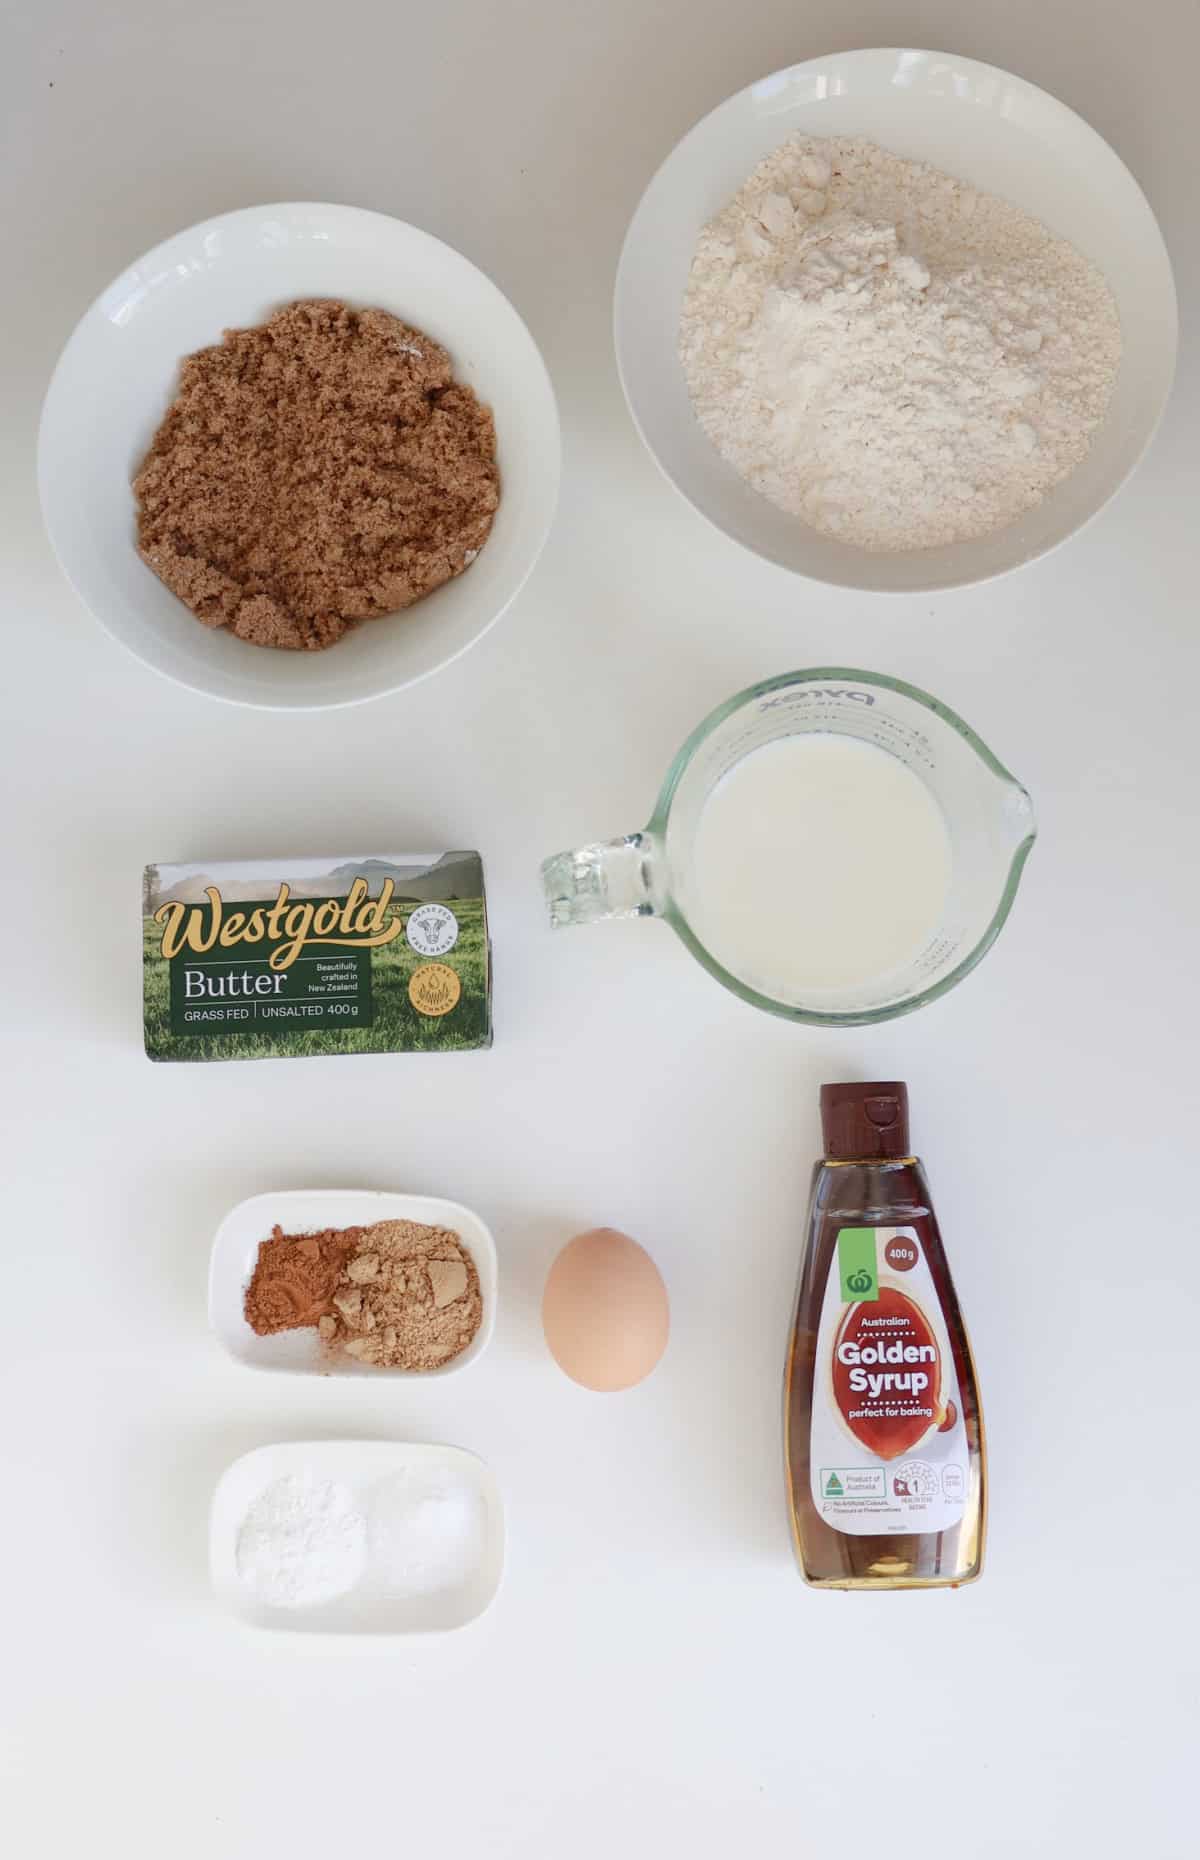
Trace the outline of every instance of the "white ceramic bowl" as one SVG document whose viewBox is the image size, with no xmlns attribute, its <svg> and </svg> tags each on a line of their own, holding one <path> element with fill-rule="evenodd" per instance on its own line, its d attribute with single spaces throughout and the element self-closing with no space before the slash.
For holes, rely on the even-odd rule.
<svg viewBox="0 0 1200 1860">
<path fill-rule="evenodd" d="M 92 304 L 66 345 L 45 398 L 39 441 L 39 483 L 46 525 L 64 571 L 93 614 L 136 656 L 183 685 L 235 702 L 265 708 L 317 708 L 351 703 L 408 686 L 453 660 L 479 638 L 514 599 L 541 552 L 553 518 L 560 471 L 560 439 L 554 393 L 539 351 L 519 315 L 494 284 L 464 257 L 422 230 L 378 213 L 328 204 L 284 204 L 245 209 L 199 224 L 167 241 L 134 263 Z M 494 411 L 503 494 L 491 535 L 471 568 L 401 616 L 364 623 L 323 653 L 266 650 L 199 624 L 136 555 L 133 477 L 175 392 L 182 358 L 219 340 L 225 328 L 258 325 L 276 308 L 303 297 L 335 297 L 396 313 L 446 346 L 458 376 Z"/>
<path fill-rule="evenodd" d="M 494 1237 L 479 1216 L 460 1204 L 436 1197 L 359 1190 L 284 1190 L 252 1197 L 235 1206 L 223 1220 L 214 1239 L 210 1262 L 208 1303 L 210 1326 L 228 1353 L 247 1368 L 280 1372 L 426 1381 L 456 1373 L 480 1358 L 494 1330 L 498 1286 L 498 1267 Z M 341 1354 L 326 1355 L 313 1328 L 301 1328 L 259 1337 L 245 1320 L 244 1301 L 261 1242 L 269 1238 L 275 1225 L 292 1234 L 405 1219 L 448 1228 L 457 1233 L 474 1261 L 480 1281 L 482 1320 L 477 1334 L 461 1354 L 436 1369 L 420 1371 L 373 1367 Z"/>
<path fill-rule="evenodd" d="M 432 1633 L 458 1629 L 483 1613 L 497 1593 L 503 1573 L 505 1549 L 504 1510 L 499 1488 L 490 1468 L 474 1454 L 453 1446 L 369 1440 L 323 1440 L 271 1444 L 245 1454 L 228 1467 L 216 1486 L 209 1512 L 209 1572 L 216 1597 L 228 1610 L 252 1626 L 330 1633 Z M 367 1550 L 361 1575 L 348 1591 L 330 1600 L 302 1607 L 280 1607 L 262 1599 L 242 1580 L 237 1563 L 237 1540 L 247 1512 L 267 1486 L 278 1479 L 305 1474 L 346 1486 L 367 1526 Z M 479 1519 L 478 1557 L 449 1570 L 444 1585 L 427 1579 L 414 1593 L 397 1593 L 382 1568 L 373 1525 L 379 1498 L 390 1480 L 444 1481 L 476 1500 Z"/>
<path fill-rule="evenodd" d="M 1176 361 L 1177 314 L 1170 262 L 1152 210 L 1128 170 L 1101 137 L 1062 103 L 1016 76 L 971 60 L 933 52 L 889 49 L 841 53 L 798 64 L 753 84 L 716 108 L 679 143 L 655 175 L 632 219 L 621 257 L 614 297 L 617 364 L 633 419 L 661 469 L 698 511 L 747 548 L 784 568 L 834 585 L 883 592 L 930 591 L 984 580 L 1032 560 L 1067 538 L 1107 503 L 1140 459 L 1165 407 Z M 694 419 L 677 348 L 678 318 L 696 240 L 704 223 L 726 204 L 761 159 L 794 133 L 864 136 L 902 156 L 928 162 L 1021 206 L 1075 245 L 1104 272 L 1119 306 L 1125 347 L 1110 412 L 1086 460 L 1037 507 L 1003 530 L 981 540 L 928 550 L 875 554 L 827 538 L 754 491 L 722 460 Z"/>
</svg>

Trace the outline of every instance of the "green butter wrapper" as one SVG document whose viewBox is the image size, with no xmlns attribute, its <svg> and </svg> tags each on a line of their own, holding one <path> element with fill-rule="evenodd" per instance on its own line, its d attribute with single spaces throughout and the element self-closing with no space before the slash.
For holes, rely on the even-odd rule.
<svg viewBox="0 0 1200 1860">
<path fill-rule="evenodd" d="M 491 963 L 482 862 L 476 851 L 433 854 L 150 865 L 144 871 L 142 908 L 145 1048 L 154 1061 L 205 1061 L 339 1054 L 468 1051 L 492 1044 Z"/>
</svg>

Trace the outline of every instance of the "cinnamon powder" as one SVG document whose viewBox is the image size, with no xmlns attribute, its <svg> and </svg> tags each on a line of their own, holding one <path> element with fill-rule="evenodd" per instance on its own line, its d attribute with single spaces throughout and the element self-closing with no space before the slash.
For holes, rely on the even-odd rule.
<svg viewBox="0 0 1200 1860">
<path fill-rule="evenodd" d="M 247 1323 L 259 1336 L 315 1324 L 333 1308 L 332 1301 L 343 1267 L 367 1230 L 359 1227 L 305 1234 L 285 1234 L 277 1224 L 270 1239 L 260 1244 L 255 1269 L 245 1295 L 244 1310 Z"/>
<path fill-rule="evenodd" d="M 289 305 L 257 328 L 226 331 L 222 342 L 184 360 L 180 388 L 135 479 L 139 553 L 164 583 L 208 626 L 224 627 L 253 644 L 311 650 L 330 646 L 358 621 L 399 612 L 465 570 L 487 539 L 500 496 L 492 416 L 467 386 L 455 382 L 448 354 L 427 336 L 380 309 L 354 310 L 337 301 L 305 301 Z"/>
</svg>

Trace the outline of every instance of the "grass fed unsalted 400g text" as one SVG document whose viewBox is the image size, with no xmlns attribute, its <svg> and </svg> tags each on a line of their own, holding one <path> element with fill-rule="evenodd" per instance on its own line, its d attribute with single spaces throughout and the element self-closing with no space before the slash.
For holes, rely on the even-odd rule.
<svg viewBox="0 0 1200 1860">
<path fill-rule="evenodd" d="M 144 1027 L 147 1054 L 154 1060 L 198 1060 L 472 1049 L 491 1045 L 491 977 L 482 862 L 475 851 L 362 857 L 147 866 L 143 878 Z"/>
</svg>

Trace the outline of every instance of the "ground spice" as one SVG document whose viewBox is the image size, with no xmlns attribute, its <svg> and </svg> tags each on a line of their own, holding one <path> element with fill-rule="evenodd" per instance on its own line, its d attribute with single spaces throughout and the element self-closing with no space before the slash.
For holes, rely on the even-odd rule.
<svg viewBox="0 0 1200 1860">
<path fill-rule="evenodd" d="M 475 1337 L 482 1320 L 482 1294 L 475 1262 L 454 1231 L 405 1219 L 305 1234 L 284 1234 L 277 1224 L 270 1239 L 261 1243 L 244 1304 L 246 1321 L 258 1335 L 315 1326 L 325 1348 L 373 1366 L 421 1371 L 437 1368 L 461 1353 Z"/>
<path fill-rule="evenodd" d="M 339 302 L 307 301 L 287 306 L 259 328 L 226 331 L 222 342 L 184 360 L 179 390 L 134 481 L 140 555 L 160 578 L 207 626 L 224 627 L 253 644 L 312 650 L 332 645 L 357 621 L 399 612 L 465 570 L 488 537 L 500 494 L 492 416 L 468 387 L 455 382 L 448 353 L 428 337 L 380 309 L 354 310 Z"/>
<path fill-rule="evenodd" d="M 342 1266 L 330 1313 L 319 1320 L 319 1332 L 326 1346 L 375 1366 L 429 1371 L 460 1355 L 477 1333 L 482 1319 L 482 1297 L 475 1263 L 452 1230 L 401 1219 L 376 1223 L 362 1232 L 355 1249 Z"/>
<path fill-rule="evenodd" d="M 270 1239 L 260 1243 L 254 1272 L 245 1295 L 244 1310 L 247 1323 L 259 1336 L 316 1324 L 333 1309 L 332 1300 L 343 1268 L 367 1229 L 357 1227 L 306 1234 L 284 1234 L 277 1224 Z"/>
</svg>

